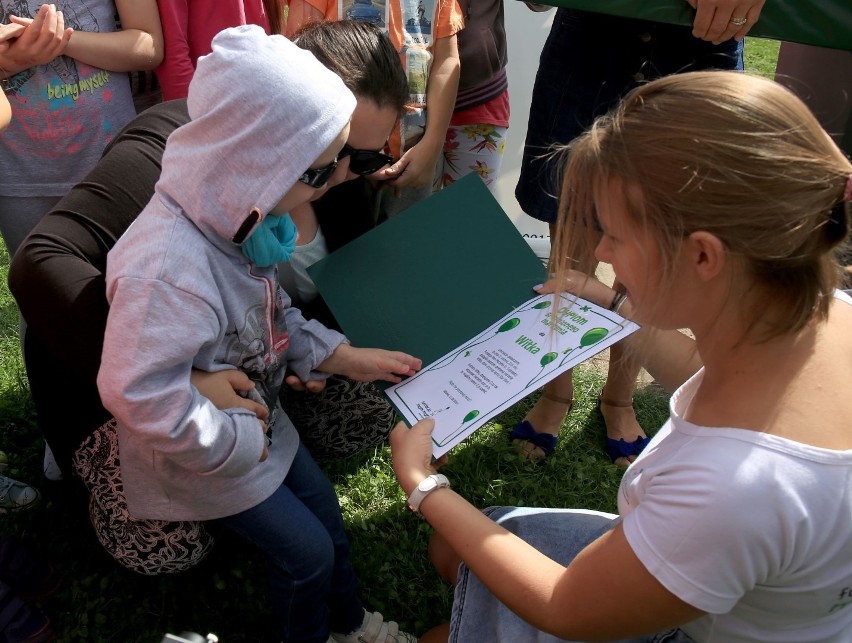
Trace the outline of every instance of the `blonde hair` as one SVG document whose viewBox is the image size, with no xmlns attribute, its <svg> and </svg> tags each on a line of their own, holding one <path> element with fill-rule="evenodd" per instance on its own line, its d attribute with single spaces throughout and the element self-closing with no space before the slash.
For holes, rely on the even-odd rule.
<svg viewBox="0 0 852 643">
<path fill-rule="evenodd" d="M 672 277 L 674 260 L 682 240 L 694 231 L 707 231 L 720 239 L 729 255 L 740 258 L 755 286 L 747 321 L 751 329 L 771 303 L 783 314 L 766 332 L 765 338 L 802 329 L 813 317 L 825 318 L 833 290 L 840 282 L 840 271 L 835 255 L 848 233 L 851 207 L 842 200 L 852 166 L 803 103 L 787 89 L 772 81 L 735 72 L 712 71 L 678 74 L 653 81 L 630 92 L 616 109 L 595 121 L 590 130 L 567 146 L 567 161 L 560 201 L 559 226 L 554 246 L 552 270 L 560 275 L 576 260 L 587 260 L 595 239 L 594 185 L 621 185 L 630 215 L 656 239 L 663 262 L 663 285 Z"/>
</svg>

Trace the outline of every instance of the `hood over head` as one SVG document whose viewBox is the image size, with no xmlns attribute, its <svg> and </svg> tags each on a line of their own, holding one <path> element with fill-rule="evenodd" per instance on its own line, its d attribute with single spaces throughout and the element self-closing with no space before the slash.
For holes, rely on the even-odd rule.
<svg viewBox="0 0 852 643">
<path fill-rule="evenodd" d="M 211 241 L 227 240 L 228 245 L 254 208 L 265 215 L 276 205 L 297 180 L 328 148 L 350 119 L 355 107 L 355 97 L 338 76 L 323 65 L 309 52 L 298 47 L 281 35 L 268 36 L 259 26 L 245 25 L 224 30 L 213 38 L 211 54 L 200 57 L 188 92 L 187 105 L 191 121 L 175 130 L 168 139 L 157 191 L 176 203 Z"/>
</svg>

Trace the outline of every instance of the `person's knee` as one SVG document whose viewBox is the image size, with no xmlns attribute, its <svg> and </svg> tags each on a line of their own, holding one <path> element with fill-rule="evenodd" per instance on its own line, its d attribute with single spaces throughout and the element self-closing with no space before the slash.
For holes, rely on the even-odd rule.
<svg viewBox="0 0 852 643">
<path fill-rule="evenodd" d="M 299 547 L 295 548 L 291 545 L 279 551 L 274 551 L 269 553 L 271 564 L 279 569 L 282 573 L 307 591 L 311 588 L 327 587 L 330 582 L 333 573 L 335 561 L 335 551 L 332 539 L 328 533 L 312 531 L 311 533 L 306 533 Z"/>
</svg>

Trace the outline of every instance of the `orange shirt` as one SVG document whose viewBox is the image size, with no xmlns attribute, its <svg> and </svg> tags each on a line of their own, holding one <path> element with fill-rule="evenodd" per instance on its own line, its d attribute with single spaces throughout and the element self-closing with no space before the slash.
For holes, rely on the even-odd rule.
<svg viewBox="0 0 852 643">
<path fill-rule="evenodd" d="M 285 34 L 291 36 L 305 22 L 312 18 L 331 20 L 346 18 L 370 22 L 387 32 L 397 51 L 409 82 L 410 102 L 405 115 L 389 142 L 393 156 L 399 158 L 401 151 L 410 147 L 422 137 L 426 124 L 426 90 L 433 57 L 432 50 L 435 40 L 452 36 L 463 28 L 463 16 L 457 0 L 288 0 L 289 14 Z"/>
</svg>

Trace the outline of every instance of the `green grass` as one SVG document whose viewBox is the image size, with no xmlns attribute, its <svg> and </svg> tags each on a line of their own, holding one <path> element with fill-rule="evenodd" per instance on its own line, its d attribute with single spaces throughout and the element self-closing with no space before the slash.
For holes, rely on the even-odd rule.
<svg viewBox="0 0 852 643">
<path fill-rule="evenodd" d="M 769 78 L 774 78 L 780 43 L 780 41 L 757 38 L 746 38 L 744 52 L 744 62 L 746 71 Z"/>
<path fill-rule="evenodd" d="M 36 605 L 53 621 L 58 641 L 157 643 L 165 632 L 215 632 L 223 643 L 275 640 L 268 625 L 263 565 L 259 556 L 228 534 L 217 534 L 217 548 L 197 569 L 176 576 L 145 578 L 119 568 L 102 550 L 94 538 L 85 509 L 85 500 L 73 484 L 45 482 L 41 473 L 42 442 L 37 430 L 20 353 L 17 309 L 5 285 L 9 258 L 0 242 L 0 448 L 10 456 L 10 476 L 32 483 L 43 492 L 42 502 L 32 510 L 4 516 L 2 532 L 21 535 L 38 555 L 56 565 L 65 579 L 58 594 Z M 507 432 L 535 400 L 534 395 L 510 409 L 455 450 L 444 470 L 456 489 L 477 506 L 502 505 L 577 507 L 613 512 L 621 471 L 610 463 L 603 451 L 604 426 L 594 403 L 603 381 L 601 373 L 580 367 L 575 373 L 576 405 L 567 420 L 555 454 L 540 466 L 521 460 L 508 445 Z M 406 630 L 419 633 L 448 618 L 453 595 L 432 570 L 425 552 L 431 528 L 407 509 L 392 472 L 387 447 L 323 465 L 336 487 L 352 545 L 352 559 L 362 584 L 362 595 L 367 605 L 400 622 Z M 667 397 L 651 386 L 638 393 L 636 403 L 639 421 L 650 433 L 662 424 L 667 414 Z M 746 69 L 772 78 L 779 43 L 749 38 L 746 47 Z"/>
</svg>

